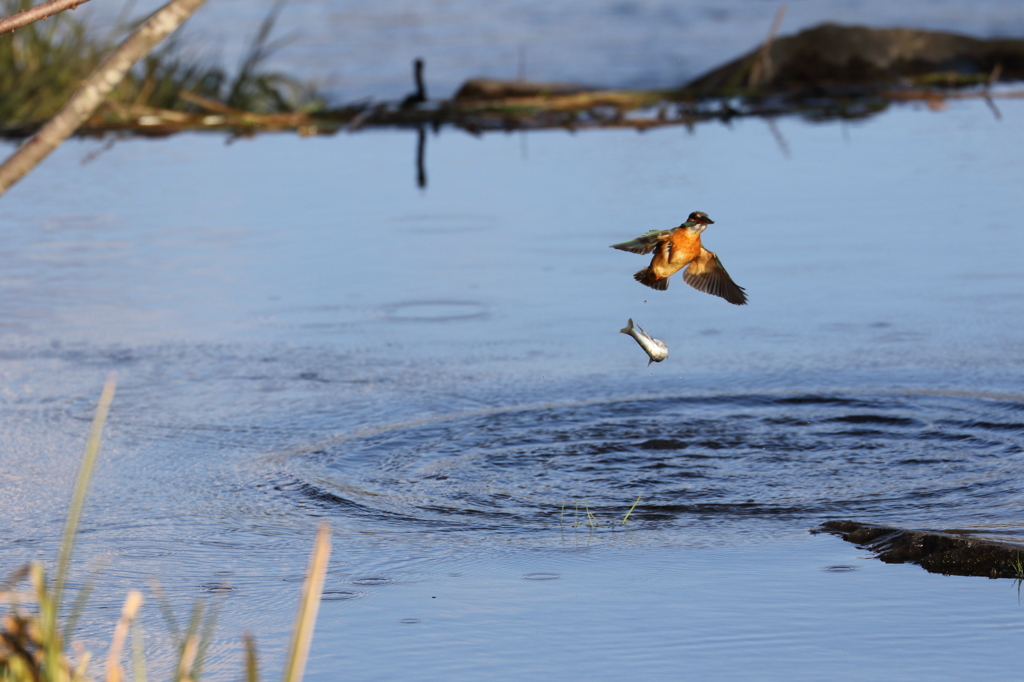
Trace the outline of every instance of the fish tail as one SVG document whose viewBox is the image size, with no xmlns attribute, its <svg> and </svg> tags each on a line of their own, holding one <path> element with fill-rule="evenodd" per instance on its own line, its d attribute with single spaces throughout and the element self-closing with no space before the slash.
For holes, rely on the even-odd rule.
<svg viewBox="0 0 1024 682">
<path fill-rule="evenodd" d="M 626 327 L 622 328 L 619 333 L 630 335 L 634 328 L 633 320 L 630 318 Z"/>
<path fill-rule="evenodd" d="M 668 289 L 669 277 L 657 278 L 648 266 L 634 274 L 634 279 L 644 285 L 654 289 L 663 291 Z"/>
</svg>

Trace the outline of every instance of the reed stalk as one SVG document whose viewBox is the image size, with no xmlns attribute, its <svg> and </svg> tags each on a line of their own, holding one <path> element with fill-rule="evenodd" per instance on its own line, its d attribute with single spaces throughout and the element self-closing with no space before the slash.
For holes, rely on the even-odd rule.
<svg viewBox="0 0 1024 682">
<path fill-rule="evenodd" d="M 131 625 L 135 618 L 137 613 L 143 602 L 143 597 L 140 591 L 132 590 L 128 595 L 122 609 L 121 617 L 114 631 L 106 665 L 106 682 L 122 682 L 124 675 L 120 664 L 121 652 Z"/>
<path fill-rule="evenodd" d="M 84 607 L 85 598 L 80 593 L 63 632 L 59 626 L 60 606 L 74 547 L 74 541 L 89 486 L 100 451 L 103 430 L 116 389 L 115 378 L 111 375 L 104 386 L 95 413 L 68 512 L 54 580 L 48 580 L 44 566 L 38 562 L 21 568 L 0 584 L 0 604 L 9 603 L 9 610 L 0 621 L 0 682 L 92 682 L 86 673 L 91 658 L 88 652 L 78 651 L 78 662 L 72 663 L 65 654 L 65 645 L 73 624 Z M 330 555 L 330 528 L 324 521 L 317 532 L 293 627 L 283 678 L 283 682 L 301 682 L 312 638 Z M 220 603 L 208 605 L 195 601 L 186 629 L 180 632 L 169 603 L 158 583 L 154 580 L 152 588 L 178 655 L 171 677 L 174 682 L 195 682 L 200 678 L 205 656 L 213 640 Z M 136 618 L 144 600 L 140 591 L 133 590 L 128 593 L 112 636 L 105 667 L 104 682 L 125 682 L 121 659 L 129 634 L 131 638 L 134 682 L 147 682 L 142 630 Z M 257 652 L 252 635 L 244 635 L 245 656 L 243 672 L 246 682 L 258 682 Z M 18 585 L 28 577 L 32 591 L 18 591 Z M 23 603 L 36 603 L 37 610 L 21 609 Z"/>
<path fill-rule="evenodd" d="M 310 559 L 295 620 L 293 626 L 285 670 L 282 678 L 283 682 L 298 682 L 302 679 L 315 624 L 331 549 L 329 524 L 325 520 L 319 526 Z"/>
</svg>

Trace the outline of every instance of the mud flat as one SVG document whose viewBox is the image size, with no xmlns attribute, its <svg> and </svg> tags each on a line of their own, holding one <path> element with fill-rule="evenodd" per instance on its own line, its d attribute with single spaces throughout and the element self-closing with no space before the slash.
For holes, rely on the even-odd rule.
<svg viewBox="0 0 1024 682">
<path fill-rule="evenodd" d="M 951 575 L 1022 579 L 1022 546 L 975 538 L 953 531 L 937 531 L 913 530 L 859 523 L 855 521 L 828 521 L 813 532 L 835 533 L 847 541 L 861 546 L 872 552 L 885 563 L 914 563 L 930 572 Z"/>
</svg>

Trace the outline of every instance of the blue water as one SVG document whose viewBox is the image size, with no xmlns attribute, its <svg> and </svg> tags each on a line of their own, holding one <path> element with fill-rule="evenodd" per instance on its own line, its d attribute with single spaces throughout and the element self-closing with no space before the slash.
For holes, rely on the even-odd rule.
<svg viewBox="0 0 1024 682">
<path fill-rule="evenodd" d="M 117 371 L 119 386 L 80 541 L 76 585 L 98 559 L 107 562 L 82 632 L 89 648 L 102 652 L 124 593 L 157 575 L 182 618 L 192 599 L 224 599 L 208 672 L 213 679 L 236 679 L 241 665 L 240 633 L 254 631 L 267 675 L 278 671 L 314 527 L 329 520 L 335 546 L 307 679 L 419 679 L 622 679 L 1014 679 L 1021 663 L 1022 613 L 1014 582 L 932 576 L 916 567 L 882 565 L 852 545 L 807 531 L 831 517 L 926 528 L 959 528 L 1019 540 L 1024 429 L 1020 199 L 1024 105 L 1000 101 L 1001 121 L 981 102 L 961 102 L 940 113 L 907 106 L 855 124 L 778 119 L 777 135 L 761 120 L 653 130 L 471 135 L 445 130 L 427 141 L 427 189 L 416 188 L 415 134 L 394 130 L 308 139 L 279 134 L 227 144 L 218 136 L 186 135 L 155 141 L 69 143 L 0 201 L 0 355 L 3 493 L 0 497 L 0 556 L 4 567 L 52 557 L 94 402 L 107 372 Z M 644 289 L 630 277 L 645 259 L 607 247 L 649 229 L 675 226 L 693 209 L 713 217 L 704 239 L 751 298 L 739 308 L 673 281 L 667 293 Z M 646 355 L 619 330 L 630 316 L 670 347 L 667 361 L 648 367 Z M 170 650 L 152 597 L 142 617 L 153 670 L 166 663 Z M 640 495 L 627 526 L 619 522 Z"/>
</svg>

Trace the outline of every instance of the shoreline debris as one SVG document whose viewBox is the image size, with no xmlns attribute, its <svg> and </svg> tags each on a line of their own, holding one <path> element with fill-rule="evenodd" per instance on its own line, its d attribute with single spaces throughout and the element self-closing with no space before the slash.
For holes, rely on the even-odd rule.
<svg viewBox="0 0 1024 682">
<path fill-rule="evenodd" d="M 265 41 L 274 18 L 268 17 L 243 71 L 230 91 L 249 94 L 229 100 L 214 88 L 172 87 L 177 79 L 184 85 L 200 76 L 200 70 L 186 78 L 170 77 L 160 82 L 160 98 L 147 100 L 149 77 L 139 79 L 137 98 L 108 100 L 78 131 L 81 136 L 103 136 L 113 133 L 158 137 L 186 131 L 226 132 L 244 138 L 260 132 L 292 131 L 306 137 L 372 128 L 439 129 L 447 125 L 476 135 L 484 132 L 551 129 L 631 128 L 640 131 L 663 126 L 693 126 L 708 121 L 728 122 L 734 118 L 797 115 L 813 120 L 866 118 L 884 111 L 894 103 L 921 102 L 939 111 L 948 99 L 983 99 L 999 118 L 993 100 L 1024 97 L 1024 90 L 997 86 L 1024 79 L 1024 40 L 1005 39 L 984 40 L 956 34 L 900 28 L 879 29 L 826 23 L 789 36 L 771 37 L 751 51 L 677 88 L 648 90 L 602 89 L 580 84 L 470 78 L 449 99 L 429 100 L 423 82 L 424 61 L 414 61 L 415 92 L 393 102 L 362 101 L 332 106 L 320 95 L 281 75 L 258 73 L 253 64 L 266 55 Z M 0 121 L 0 137 L 19 140 L 34 133 L 45 121 L 12 113 L 16 117 Z M 171 54 L 166 65 L 154 65 L 152 74 L 192 69 Z M 210 70 L 218 83 L 226 79 L 223 70 Z"/>
</svg>

